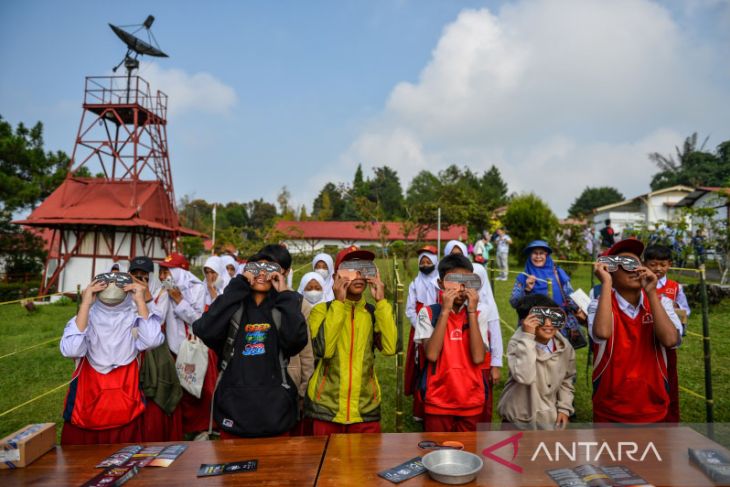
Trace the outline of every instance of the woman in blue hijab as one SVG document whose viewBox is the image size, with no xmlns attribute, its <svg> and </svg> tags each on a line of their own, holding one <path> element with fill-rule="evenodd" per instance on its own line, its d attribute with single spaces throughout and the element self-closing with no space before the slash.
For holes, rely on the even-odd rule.
<svg viewBox="0 0 730 487">
<path fill-rule="evenodd" d="M 574 291 L 570 282 L 570 278 L 565 271 L 554 263 L 551 256 L 552 250 L 545 240 L 534 240 L 523 250 L 528 256 L 524 271 L 517 276 L 509 302 L 515 309 L 520 299 L 527 295 L 538 294 L 549 296 L 565 311 L 567 318 L 566 328 L 561 331 L 569 339 L 579 328 L 578 318 L 584 319 L 584 315 L 570 297 Z M 548 279 L 551 279 L 552 289 L 548 292 Z M 579 340 L 575 342 L 571 339 L 571 343 L 578 347 Z"/>
</svg>

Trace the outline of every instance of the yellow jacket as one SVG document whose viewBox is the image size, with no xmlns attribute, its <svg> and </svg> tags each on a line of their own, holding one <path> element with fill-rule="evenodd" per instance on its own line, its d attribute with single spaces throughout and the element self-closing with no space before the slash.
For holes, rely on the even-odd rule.
<svg viewBox="0 0 730 487">
<path fill-rule="evenodd" d="M 313 350 L 317 365 L 309 384 L 305 401 L 305 415 L 312 418 L 344 424 L 380 420 L 381 388 L 375 375 L 374 364 L 375 360 L 374 351 L 377 346 L 385 356 L 396 354 L 397 334 L 392 307 L 384 298 L 374 306 L 366 303 L 365 298 L 355 302 L 335 300 L 327 303 L 320 303 L 312 309 L 308 321 L 311 333 Z"/>
</svg>

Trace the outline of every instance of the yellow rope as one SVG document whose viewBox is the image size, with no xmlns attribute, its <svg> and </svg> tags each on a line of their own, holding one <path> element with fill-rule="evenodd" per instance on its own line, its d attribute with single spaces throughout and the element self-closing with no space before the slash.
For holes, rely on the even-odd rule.
<svg viewBox="0 0 730 487">
<path fill-rule="evenodd" d="M 65 293 L 54 293 L 52 294 L 42 295 L 23 298 L 15 300 L 3 302 L 0 302 L 0 306 L 3 305 L 23 302 L 24 301 L 33 301 L 41 298 L 62 295 Z"/>
<path fill-rule="evenodd" d="M 33 349 L 52 342 L 61 340 L 59 339 L 61 338 L 57 337 L 53 338 L 35 345 L 19 350 L 0 356 L 0 360 L 1 359 Z"/>
<path fill-rule="evenodd" d="M 700 338 L 704 338 L 703 335 L 690 331 L 686 331 L 686 334 L 692 336 L 698 337 Z"/>
<path fill-rule="evenodd" d="M 63 388 L 67 386 L 71 382 L 69 381 L 64 383 L 31 399 L 10 409 L 0 413 L 0 418 L 10 413 L 31 403 L 43 397 Z"/>
<path fill-rule="evenodd" d="M 506 321 L 501 318 L 500 319 L 500 320 L 502 323 L 503 324 L 514 333 L 515 332 L 515 328 L 514 328 L 507 323 Z"/>
<path fill-rule="evenodd" d="M 679 389 L 684 392 L 705 401 L 707 400 L 706 397 L 699 394 L 691 390 L 681 386 L 679 386 Z"/>
</svg>

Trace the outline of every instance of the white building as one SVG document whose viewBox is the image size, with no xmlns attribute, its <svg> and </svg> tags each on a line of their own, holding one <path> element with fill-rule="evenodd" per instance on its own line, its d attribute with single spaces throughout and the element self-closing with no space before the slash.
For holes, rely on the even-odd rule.
<svg viewBox="0 0 730 487">
<path fill-rule="evenodd" d="M 650 228 L 662 222 L 674 219 L 678 214 L 675 208 L 678 203 L 695 190 L 689 186 L 677 185 L 637 196 L 620 202 L 596 208 L 593 214 L 592 221 L 597 230 L 603 228 L 606 219 L 610 219 L 614 231 L 620 236 L 624 229 L 642 227 Z"/>
<path fill-rule="evenodd" d="M 712 220 L 725 223 L 730 221 L 730 188 L 710 187 L 699 187 L 685 197 L 674 206 L 678 209 L 681 208 L 691 208 L 696 209 L 705 208 L 714 209 L 714 214 Z M 696 230 L 703 222 L 695 216 L 690 216 L 690 231 Z"/>
</svg>

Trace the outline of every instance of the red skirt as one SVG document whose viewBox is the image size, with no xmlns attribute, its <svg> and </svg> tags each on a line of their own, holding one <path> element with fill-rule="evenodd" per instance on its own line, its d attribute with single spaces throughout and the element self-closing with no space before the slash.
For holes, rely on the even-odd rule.
<svg viewBox="0 0 730 487">
<path fill-rule="evenodd" d="M 208 356 L 209 360 L 201 393 L 201 397 L 197 398 L 184 390 L 182 398 L 178 407 L 182 415 L 182 420 L 183 434 L 195 433 L 208 430 L 209 426 L 211 407 L 214 389 L 218 374 L 217 366 L 218 362 L 216 353 L 212 350 L 208 348 Z"/>
<path fill-rule="evenodd" d="M 151 399 L 147 399 L 146 408 L 142 416 L 142 441 L 151 442 L 181 441 L 184 439 L 183 430 L 183 419 L 181 409 L 179 405 L 172 414 L 168 415 Z"/>
<path fill-rule="evenodd" d="M 680 423 L 680 409 L 678 384 L 677 349 L 666 349 L 667 363 L 667 371 L 669 386 L 669 396 L 670 400 L 667 417 L 665 418 L 665 422 L 672 423 Z"/>
<path fill-rule="evenodd" d="M 417 362 L 417 356 L 421 362 L 425 362 L 425 350 L 423 346 L 414 342 L 414 327 L 411 327 L 408 344 L 405 367 L 404 388 L 405 395 L 413 395 L 413 416 L 419 418 L 423 418 L 425 414 L 422 394 L 419 388 L 418 381 L 422 373 L 423 367 Z"/>
<path fill-rule="evenodd" d="M 103 430 L 90 430 L 79 427 L 67 421 L 63 423 L 61 438 L 61 445 L 80 445 L 101 444 L 124 443 L 138 443 L 143 441 L 142 430 L 142 416 L 139 416 L 128 424 L 115 428 Z"/>
<path fill-rule="evenodd" d="M 493 401 L 493 385 L 491 379 L 491 373 L 490 368 L 482 368 L 483 379 L 485 388 L 485 402 L 481 413 L 478 417 L 478 423 L 492 423 Z"/>
</svg>

